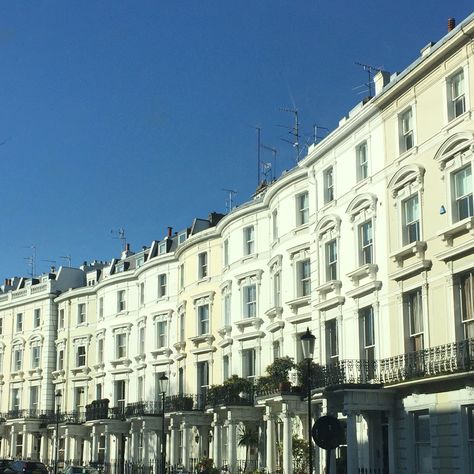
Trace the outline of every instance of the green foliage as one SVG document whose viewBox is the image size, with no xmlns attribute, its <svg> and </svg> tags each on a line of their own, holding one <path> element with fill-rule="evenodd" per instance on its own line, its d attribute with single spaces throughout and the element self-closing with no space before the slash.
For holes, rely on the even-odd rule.
<svg viewBox="0 0 474 474">
<path fill-rule="evenodd" d="M 296 436 L 292 436 L 292 449 L 294 468 L 294 474 L 307 474 L 309 467 L 309 450 L 308 441 L 305 440 Z"/>
<path fill-rule="evenodd" d="M 208 457 L 204 456 L 198 462 L 197 466 L 198 472 L 201 471 L 206 473 L 207 474 L 217 474 L 221 471 L 220 470 L 214 466 L 213 460 Z"/>
<path fill-rule="evenodd" d="M 242 400 L 240 396 L 241 393 L 247 395 L 251 393 L 253 388 L 252 382 L 247 379 L 241 378 L 236 375 L 233 375 L 221 385 L 214 385 L 209 388 L 207 395 L 207 404 L 211 406 L 236 403 L 240 404 Z"/>
<path fill-rule="evenodd" d="M 277 385 L 284 382 L 288 382 L 288 374 L 291 369 L 295 367 L 293 360 L 290 357 L 286 356 L 284 357 L 275 359 L 273 363 L 269 365 L 266 369 L 266 371 L 271 380 Z"/>
<path fill-rule="evenodd" d="M 312 361 L 311 360 L 309 374 L 308 371 L 307 360 L 301 360 L 296 366 L 297 373 L 299 381 L 302 387 L 302 391 L 304 394 L 307 390 L 308 384 L 309 381 L 310 388 L 316 388 L 320 387 L 324 385 L 324 375 L 323 368 L 318 364 Z"/>
<path fill-rule="evenodd" d="M 248 459 L 249 452 L 251 448 L 257 448 L 259 439 L 258 438 L 258 431 L 247 426 L 243 425 L 244 426 L 240 426 L 238 434 L 238 446 L 247 448 L 246 449 L 244 469 L 245 473 L 247 467 Z"/>
</svg>

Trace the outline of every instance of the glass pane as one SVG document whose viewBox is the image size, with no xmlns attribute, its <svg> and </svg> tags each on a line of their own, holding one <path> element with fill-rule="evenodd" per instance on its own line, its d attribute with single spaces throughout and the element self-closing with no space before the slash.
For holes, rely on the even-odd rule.
<svg viewBox="0 0 474 474">
<path fill-rule="evenodd" d="M 455 194 L 455 198 L 457 199 L 468 194 L 472 193 L 472 188 L 471 167 L 469 166 L 459 171 L 454 174 Z"/>
</svg>

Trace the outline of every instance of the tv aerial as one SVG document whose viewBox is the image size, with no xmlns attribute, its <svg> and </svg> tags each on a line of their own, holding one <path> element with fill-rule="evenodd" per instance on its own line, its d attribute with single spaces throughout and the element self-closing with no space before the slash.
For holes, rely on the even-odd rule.
<svg viewBox="0 0 474 474">
<path fill-rule="evenodd" d="M 124 251 L 126 247 L 126 237 L 125 230 L 124 228 L 120 228 L 117 230 L 111 230 L 110 232 L 113 238 L 121 241 L 122 247 Z"/>
<path fill-rule="evenodd" d="M 228 213 L 230 213 L 233 209 L 235 207 L 234 202 L 234 198 L 237 193 L 237 191 L 230 189 L 223 188 L 222 191 L 227 192 L 228 194 L 228 201 L 226 201 L 226 208 Z"/>
<path fill-rule="evenodd" d="M 293 140 L 289 140 L 282 138 L 279 139 L 286 142 L 290 144 L 295 148 L 296 158 L 296 163 L 298 163 L 300 156 L 300 143 L 299 126 L 298 109 L 282 108 L 278 109 L 283 112 L 288 112 L 293 114 L 294 118 L 294 124 L 292 128 L 290 128 L 289 133 L 293 136 Z"/>
<path fill-rule="evenodd" d="M 373 97 L 372 93 L 373 89 L 373 77 L 374 73 L 376 73 L 382 70 L 382 67 L 379 67 L 355 61 L 355 64 L 362 67 L 364 71 L 366 71 L 368 76 L 368 80 L 367 83 L 361 85 L 356 87 L 357 88 L 363 87 L 367 87 L 368 93 L 368 97 L 371 98 Z"/>
</svg>

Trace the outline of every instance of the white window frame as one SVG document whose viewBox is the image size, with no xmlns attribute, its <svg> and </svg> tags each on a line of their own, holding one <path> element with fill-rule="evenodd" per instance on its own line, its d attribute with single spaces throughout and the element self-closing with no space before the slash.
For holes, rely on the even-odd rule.
<svg viewBox="0 0 474 474">
<path fill-rule="evenodd" d="M 204 252 L 200 252 L 198 255 L 198 279 L 201 280 L 208 277 L 208 253 L 209 252 L 205 251 Z"/>
<path fill-rule="evenodd" d="M 369 164 L 368 149 L 368 145 L 367 141 L 362 141 L 356 148 L 356 162 L 357 168 L 356 172 L 357 178 L 357 183 L 369 177 Z"/>
<path fill-rule="evenodd" d="M 281 281 L 281 270 L 279 269 L 272 274 L 273 296 L 273 306 L 277 308 L 277 307 L 281 307 L 282 303 Z"/>
<path fill-rule="evenodd" d="M 100 337 L 98 338 L 97 339 L 97 361 L 100 365 L 101 364 L 104 362 L 104 345 L 105 341 L 104 337 Z"/>
<path fill-rule="evenodd" d="M 187 238 L 187 231 L 185 231 L 178 234 L 178 245 L 182 245 L 186 240 Z"/>
<path fill-rule="evenodd" d="M 398 116 L 398 124 L 399 146 L 399 155 L 403 154 L 414 148 L 416 143 L 415 136 L 415 125 L 414 127 L 415 120 L 414 107 L 410 105 L 410 106 L 405 108 Z M 409 126 L 412 128 L 407 128 L 407 118 L 409 118 Z"/>
<path fill-rule="evenodd" d="M 35 308 L 34 311 L 34 320 L 33 324 L 34 328 L 39 328 L 41 325 L 41 309 L 39 308 Z"/>
<path fill-rule="evenodd" d="M 126 290 L 122 289 L 117 291 L 117 312 L 122 312 L 126 310 Z"/>
<path fill-rule="evenodd" d="M 77 368 L 84 367 L 87 365 L 87 349 L 86 345 L 78 345 L 76 348 L 76 366 Z M 85 363 L 81 364 L 82 360 Z M 83 354 L 82 351 L 82 350 L 79 349 L 83 349 Z"/>
<path fill-rule="evenodd" d="M 86 322 L 86 304 L 84 303 L 78 303 L 77 306 L 77 323 L 78 325 L 87 323 Z"/>
<path fill-rule="evenodd" d="M 14 346 L 12 352 L 13 352 L 12 357 L 12 372 L 18 372 L 22 370 L 23 366 L 23 361 L 24 351 L 23 347 L 19 346 Z"/>
<path fill-rule="evenodd" d="M 128 349 L 127 338 L 128 340 L 127 334 L 124 332 L 118 332 L 115 336 L 115 349 L 116 359 L 123 359 L 127 357 Z"/>
<path fill-rule="evenodd" d="M 252 381 L 255 380 L 257 375 L 256 370 L 257 361 L 256 360 L 256 348 L 248 348 L 242 350 L 242 377 Z"/>
<path fill-rule="evenodd" d="M 242 302 L 243 316 L 245 319 L 257 317 L 257 285 L 254 283 L 246 285 L 242 286 L 242 298 L 243 298 Z"/>
<path fill-rule="evenodd" d="M 456 70 L 456 71 L 446 78 L 447 113 L 448 123 L 463 115 L 468 109 L 468 97 L 467 92 L 469 88 L 465 86 L 469 83 L 466 80 L 467 70 L 463 67 Z M 462 93 L 457 95 L 456 96 L 453 88 L 454 80 L 461 76 L 462 76 Z M 457 108 L 460 103 L 462 110 L 458 111 Z"/>
<path fill-rule="evenodd" d="M 297 297 L 306 297 L 310 296 L 311 292 L 311 263 L 309 258 L 305 258 L 307 259 L 300 260 L 296 262 L 296 273 L 297 286 L 296 290 Z"/>
<path fill-rule="evenodd" d="M 338 241 L 337 237 L 325 242 L 325 273 L 326 281 L 338 280 L 339 275 L 338 262 Z M 335 259 L 331 257 L 331 251 L 334 247 Z"/>
<path fill-rule="evenodd" d="M 358 226 L 359 250 L 359 265 L 373 264 L 375 260 L 374 259 L 374 238 L 373 219 L 369 219 L 362 223 Z M 365 230 L 368 225 L 370 229 L 370 233 L 366 233 Z M 368 234 L 368 238 L 366 238 L 366 234 Z"/>
<path fill-rule="evenodd" d="M 422 350 L 425 347 L 424 326 L 423 292 L 421 287 L 403 293 L 403 303 L 405 314 L 405 322 L 407 325 L 407 335 L 409 340 L 410 347 L 408 348 L 409 352 Z"/>
<path fill-rule="evenodd" d="M 339 359 L 339 330 L 337 320 L 336 318 L 326 320 L 325 325 L 325 330 L 326 352 L 326 357 L 327 363 L 337 363 Z"/>
<path fill-rule="evenodd" d="M 474 216 L 473 184 L 473 168 L 471 163 L 469 163 L 455 170 L 450 173 L 451 181 L 452 199 L 452 214 L 454 223 Z M 469 190 L 458 196 L 457 189 L 457 184 L 456 176 L 462 173 L 466 173 L 467 170 L 470 176 L 466 178 L 466 180 L 470 186 Z M 460 213 L 460 209 L 459 205 L 461 201 L 467 203 L 468 212 L 463 217 Z"/>
<path fill-rule="evenodd" d="M 255 253 L 255 229 L 254 225 L 249 225 L 251 226 L 248 226 L 243 229 L 244 251 L 244 256 L 246 256 L 251 255 Z"/>
<path fill-rule="evenodd" d="M 165 273 L 158 275 L 158 298 L 165 298 L 167 295 L 167 275 L 168 274 Z"/>
<path fill-rule="evenodd" d="M 334 188 L 334 166 L 328 166 L 323 172 L 323 179 L 324 205 L 334 201 L 335 197 Z"/>
<path fill-rule="evenodd" d="M 197 326 L 198 332 L 197 330 L 198 335 L 203 335 L 210 334 L 210 304 L 206 303 L 205 304 L 201 304 L 197 306 Z M 207 307 L 207 316 L 203 312 L 205 307 Z M 207 329 L 207 331 L 203 331 L 203 329 Z"/>
<path fill-rule="evenodd" d="M 34 369 L 39 368 L 41 365 L 41 347 L 39 344 L 35 344 L 31 346 L 31 368 Z"/>
<path fill-rule="evenodd" d="M 158 349 L 162 349 L 168 347 L 168 321 L 164 320 L 158 320 L 156 323 L 156 346 Z"/>
<path fill-rule="evenodd" d="M 159 242 L 158 249 L 158 255 L 162 255 L 166 253 L 167 247 L 167 242 L 165 241 L 160 243 Z"/>
<path fill-rule="evenodd" d="M 297 226 L 301 226 L 307 224 L 309 221 L 309 195 L 308 191 L 305 191 L 297 194 L 296 198 L 297 222 L 296 221 Z"/>
<path fill-rule="evenodd" d="M 22 332 L 23 330 L 23 313 L 21 312 L 16 314 L 16 332 Z"/>
<path fill-rule="evenodd" d="M 279 238 L 278 219 L 278 209 L 274 209 L 272 212 L 272 240 L 275 241 Z"/>
<path fill-rule="evenodd" d="M 404 246 L 414 242 L 422 240 L 421 233 L 421 218 L 420 193 L 413 193 L 401 202 L 402 226 L 402 245 Z M 417 203 L 417 219 L 413 219 L 409 220 L 409 213 L 408 204 L 416 199 Z M 414 232 L 414 234 L 417 238 L 412 237 Z"/>
<path fill-rule="evenodd" d="M 463 272 L 457 275 L 457 290 L 459 294 L 458 298 L 459 304 L 457 305 L 459 314 L 459 320 L 462 326 L 463 334 L 463 338 L 466 339 L 474 338 L 474 270 L 473 269 Z"/>
</svg>

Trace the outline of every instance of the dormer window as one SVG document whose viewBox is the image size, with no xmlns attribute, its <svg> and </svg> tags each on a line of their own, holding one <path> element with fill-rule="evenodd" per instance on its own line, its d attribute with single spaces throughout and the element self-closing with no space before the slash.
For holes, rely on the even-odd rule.
<svg viewBox="0 0 474 474">
<path fill-rule="evenodd" d="M 161 242 L 158 247 L 158 255 L 161 255 L 166 253 L 167 247 L 167 242 L 165 241 L 163 242 Z"/>
<path fill-rule="evenodd" d="M 136 268 L 140 268 L 144 263 L 144 257 L 143 255 L 138 257 L 137 258 L 135 263 L 136 267 Z"/>
<path fill-rule="evenodd" d="M 179 234 L 178 235 L 178 245 L 180 245 L 184 243 L 186 241 L 187 237 L 187 233 L 186 231 Z"/>
</svg>

